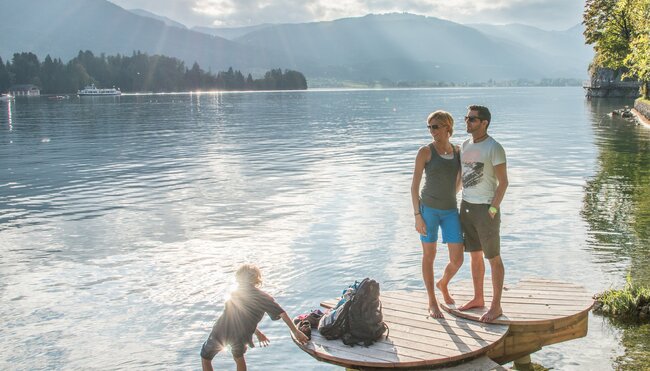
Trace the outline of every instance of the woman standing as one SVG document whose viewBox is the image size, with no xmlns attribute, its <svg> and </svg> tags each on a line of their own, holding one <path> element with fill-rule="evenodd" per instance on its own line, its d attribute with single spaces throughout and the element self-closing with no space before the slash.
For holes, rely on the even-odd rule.
<svg viewBox="0 0 650 371">
<path fill-rule="evenodd" d="M 411 195 L 415 220 L 415 229 L 420 235 L 423 250 L 422 265 L 422 275 L 427 290 L 429 302 L 429 315 L 434 318 L 442 318 L 444 314 L 440 311 L 435 295 L 433 266 L 435 261 L 439 227 L 442 231 L 442 242 L 448 244 L 449 260 L 442 277 L 435 285 L 441 292 L 446 303 L 453 305 L 454 301 L 448 291 L 448 284 L 463 263 L 463 243 L 456 198 L 456 194 L 461 187 L 459 147 L 451 145 L 449 140 L 453 132 L 453 117 L 447 112 L 439 110 L 428 115 L 427 125 L 433 140 L 430 144 L 419 149 L 416 158 L 411 188 Z M 420 185 L 423 172 L 425 173 L 425 183 L 420 193 Z"/>
</svg>

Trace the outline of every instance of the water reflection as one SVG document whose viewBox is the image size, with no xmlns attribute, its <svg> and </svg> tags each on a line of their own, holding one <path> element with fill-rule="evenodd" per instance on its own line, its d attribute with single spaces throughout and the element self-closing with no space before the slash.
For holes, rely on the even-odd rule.
<svg viewBox="0 0 650 371">
<path fill-rule="evenodd" d="M 633 280 L 646 285 L 650 284 L 650 128 L 639 126 L 617 117 L 609 117 L 608 113 L 628 102 L 608 100 L 594 100 L 591 104 L 592 123 L 595 132 L 596 142 L 599 152 L 598 157 L 599 169 L 594 177 L 588 180 L 585 190 L 582 215 L 589 224 L 589 244 L 602 259 L 617 260 L 629 260 L 631 273 Z"/>
<path fill-rule="evenodd" d="M 6 106 L 7 120 L 8 130 L 11 131 L 13 130 L 12 108 L 12 100 L 10 99 L 6 101 Z"/>
<path fill-rule="evenodd" d="M 619 281 L 628 269 L 633 281 L 643 285 L 650 285 L 650 128 L 634 124 L 620 118 L 608 116 L 611 111 L 629 102 L 613 100 L 593 100 L 591 104 L 592 123 L 596 136 L 596 142 L 599 152 L 598 157 L 599 169 L 594 177 L 588 181 L 585 190 L 582 214 L 589 225 L 589 245 L 602 261 L 615 265 L 624 262 L 624 267 L 618 267 Z M 616 362 L 621 369 L 650 369 L 650 325 L 631 325 L 611 321 L 614 326 L 622 330 L 621 341 L 625 349 L 625 355 L 618 357 Z"/>
</svg>

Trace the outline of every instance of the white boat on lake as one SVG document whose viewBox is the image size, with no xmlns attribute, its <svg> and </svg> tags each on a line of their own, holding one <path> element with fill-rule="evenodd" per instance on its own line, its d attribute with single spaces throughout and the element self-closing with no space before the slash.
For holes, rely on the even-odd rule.
<svg viewBox="0 0 650 371">
<path fill-rule="evenodd" d="M 14 99 L 14 97 L 12 95 L 8 94 L 0 94 L 0 101 L 6 101 Z"/>
<path fill-rule="evenodd" d="M 121 95 L 121 90 L 114 88 L 106 88 L 102 89 L 98 88 L 93 84 L 87 86 L 83 89 L 79 90 L 77 94 L 80 96 L 117 96 Z"/>
</svg>

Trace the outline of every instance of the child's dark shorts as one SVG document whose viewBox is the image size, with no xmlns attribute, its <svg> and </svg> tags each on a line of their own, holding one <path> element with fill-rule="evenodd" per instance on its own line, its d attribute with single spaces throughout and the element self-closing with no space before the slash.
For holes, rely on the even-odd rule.
<svg viewBox="0 0 650 371">
<path fill-rule="evenodd" d="M 228 345 L 220 339 L 215 337 L 210 336 L 206 342 L 203 345 L 201 349 L 201 357 L 208 360 L 212 360 L 216 354 L 220 352 Z M 247 349 L 247 345 L 243 343 L 238 343 L 236 344 L 230 344 L 231 352 L 234 358 L 241 358 L 246 353 Z"/>
</svg>

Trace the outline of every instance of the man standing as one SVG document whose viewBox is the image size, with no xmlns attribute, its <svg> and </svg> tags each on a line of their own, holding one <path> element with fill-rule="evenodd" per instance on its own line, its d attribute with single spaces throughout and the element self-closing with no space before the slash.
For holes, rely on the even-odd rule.
<svg viewBox="0 0 650 371">
<path fill-rule="evenodd" d="M 489 310 L 479 319 L 484 322 L 489 322 L 502 315 L 501 300 L 504 278 L 504 267 L 500 255 L 500 205 L 508 185 L 505 151 L 499 143 L 486 133 L 491 121 L 491 114 L 487 107 L 476 105 L 468 106 L 468 112 L 465 118 L 467 130 L 472 136 L 461 145 L 461 158 L 463 190 L 460 211 L 460 218 L 464 236 L 465 251 L 470 252 L 474 298 L 457 309 L 462 310 L 485 306 L 483 289 L 485 269 L 483 257 L 487 258 L 490 264 L 492 277 L 493 297 Z"/>
</svg>

